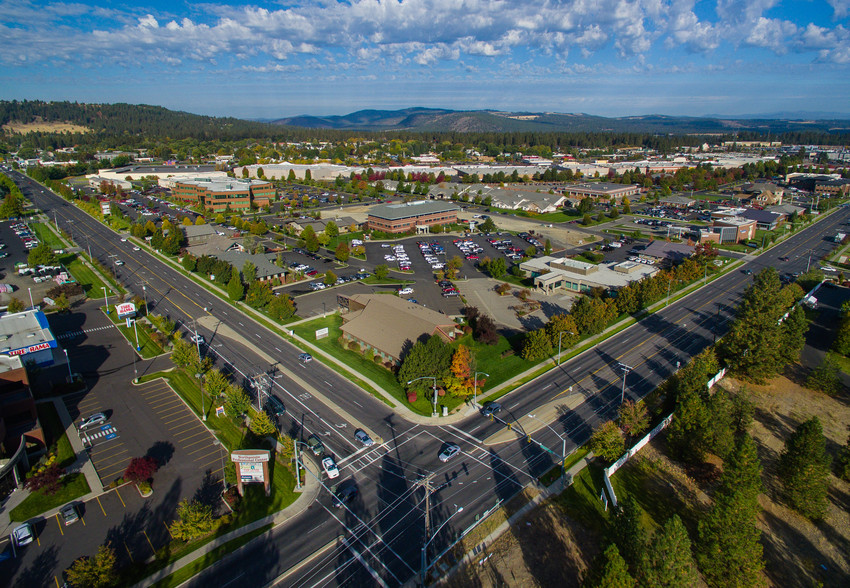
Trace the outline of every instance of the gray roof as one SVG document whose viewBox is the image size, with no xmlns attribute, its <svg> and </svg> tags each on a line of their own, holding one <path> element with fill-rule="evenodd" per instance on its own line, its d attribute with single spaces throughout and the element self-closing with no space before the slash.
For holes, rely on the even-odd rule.
<svg viewBox="0 0 850 588">
<path fill-rule="evenodd" d="M 187 238 L 199 237 L 216 234 L 215 228 L 207 224 L 200 225 L 183 225 L 181 226 Z"/>
<path fill-rule="evenodd" d="M 765 224 L 772 224 L 779 221 L 784 216 L 780 213 L 757 209 L 747 208 L 740 216 L 750 220 L 754 220 L 758 223 Z"/>
<path fill-rule="evenodd" d="M 0 315 L 0 354 L 8 354 L 13 351 L 38 346 L 45 344 L 50 347 L 56 347 L 55 339 L 51 332 L 45 315 L 39 310 L 28 310 L 23 312 Z"/>
<path fill-rule="evenodd" d="M 425 215 L 452 211 L 456 212 L 460 210 L 459 206 L 443 201 L 422 200 L 408 203 L 398 204 L 384 204 L 375 206 L 370 209 L 368 215 L 387 220 L 397 220 Z"/>
<path fill-rule="evenodd" d="M 246 262 L 250 261 L 255 265 L 257 278 L 262 279 L 273 276 L 278 276 L 284 274 L 286 270 L 274 264 L 269 257 L 269 254 L 251 254 L 241 251 L 232 250 L 222 252 L 216 255 L 216 257 L 230 263 L 235 267 L 242 271 Z"/>
<path fill-rule="evenodd" d="M 683 196 L 679 195 L 671 195 L 669 196 L 660 198 L 660 202 L 664 203 L 666 202 L 688 206 L 692 205 L 696 200 Z"/>
<path fill-rule="evenodd" d="M 790 215 L 795 213 L 800 214 L 804 212 L 805 208 L 800 206 L 789 204 L 785 204 L 769 206 L 765 209 L 772 212 L 776 212 L 781 214 Z"/>
<path fill-rule="evenodd" d="M 683 243 L 677 243 L 658 240 L 653 240 L 640 254 L 647 257 L 652 257 L 658 259 L 672 259 L 677 260 L 684 259 L 691 256 L 695 250 L 694 246 Z"/>
<path fill-rule="evenodd" d="M 751 193 L 766 192 L 776 193 L 778 191 L 782 191 L 782 188 L 781 188 L 775 184 L 768 182 L 762 182 L 758 183 L 754 183 L 748 184 L 743 186 L 743 191 Z"/>
</svg>

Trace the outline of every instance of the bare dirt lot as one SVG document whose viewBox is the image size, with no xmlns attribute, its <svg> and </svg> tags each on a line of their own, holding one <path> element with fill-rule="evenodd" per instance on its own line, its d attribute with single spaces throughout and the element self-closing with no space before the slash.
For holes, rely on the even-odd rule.
<svg viewBox="0 0 850 588">
<path fill-rule="evenodd" d="M 84 133 L 91 131 L 87 127 L 66 122 L 50 122 L 40 121 L 25 123 L 13 121 L 2 126 L 3 130 L 9 130 L 15 133 L 26 134 L 32 132 L 63 133 L 73 133 L 77 132 Z"/>
<path fill-rule="evenodd" d="M 757 442 L 763 467 L 764 493 L 760 496 L 766 583 L 771 586 L 794 587 L 850 585 L 850 513 L 850 484 L 831 476 L 830 504 L 826 518 L 815 524 L 788 508 L 781 500 L 780 487 L 776 478 L 776 465 L 785 440 L 801 422 L 815 415 L 821 420 L 830 453 L 834 456 L 847 439 L 850 416 L 850 397 L 845 390 L 842 396 L 833 398 L 803 388 L 786 377 L 780 377 L 764 386 L 747 385 L 744 391 L 757 407 L 751 432 Z M 582 574 L 599 551 L 604 541 L 604 515 L 595 498 L 581 503 L 582 489 L 577 487 L 581 482 L 596 487 L 600 481 L 586 475 L 563 495 L 533 510 L 447 582 L 452 588 L 514 586 L 580 586 Z M 672 512 L 679 513 L 689 530 L 692 541 L 696 538 L 696 521 L 700 513 L 710 506 L 709 489 L 717 481 L 716 460 L 697 470 L 688 471 L 667 456 L 663 433 L 611 478 L 618 493 L 632 492 L 654 523 L 659 524 Z M 727 378 L 720 384 L 732 391 L 741 391 L 743 384 Z M 584 497 L 599 496 L 599 487 L 585 488 Z"/>
</svg>

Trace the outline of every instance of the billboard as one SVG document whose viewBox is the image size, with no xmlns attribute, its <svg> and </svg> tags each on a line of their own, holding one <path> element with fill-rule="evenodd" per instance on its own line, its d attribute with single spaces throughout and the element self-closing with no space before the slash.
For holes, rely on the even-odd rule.
<svg viewBox="0 0 850 588">
<path fill-rule="evenodd" d="M 119 317 L 129 316 L 135 314 L 136 310 L 134 303 L 122 303 L 116 305 L 116 311 Z"/>
</svg>

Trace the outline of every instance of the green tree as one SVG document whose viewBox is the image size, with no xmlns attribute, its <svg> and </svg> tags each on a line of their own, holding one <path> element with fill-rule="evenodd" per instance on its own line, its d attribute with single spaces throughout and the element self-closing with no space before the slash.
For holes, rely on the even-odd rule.
<svg viewBox="0 0 850 588">
<path fill-rule="evenodd" d="M 757 497 L 761 489 L 761 468 L 752 438 L 746 434 L 739 436 L 734 453 L 725 465 L 719 488 L 715 493 L 713 506 L 701 519 L 698 524 L 697 561 L 707 583 L 713 587 L 740 586 L 758 586 L 763 584 L 761 576 L 764 564 L 758 519 L 760 508 Z"/>
<path fill-rule="evenodd" d="M 227 292 L 230 299 L 234 301 L 241 300 L 244 294 L 244 287 L 240 278 L 239 272 L 234 266 L 232 273 L 231 278 L 227 285 Z"/>
<path fill-rule="evenodd" d="M 221 213 L 219 213 L 215 216 L 214 221 L 215 223 L 220 225 L 225 223 L 225 216 Z"/>
<path fill-rule="evenodd" d="M 544 329 L 537 329 L 528 332 L 524 337 L 521 355 L 525 360 L 535 362 L 539 361 L 549 356 L 552 351 L 552 346 L 549 338 Z"/>
<path fill-rule="evenodd" d="M 324 232 L 326 235 L 332 239 L 339 235 L 339 229 L 334 221 L 328 221 L 325 227 Z"/>
<path fill-rule="evenodd" d="M 624 450 L 625 445 L 623 437 L 620 430 L 613 421 L 607 421 L 596 428 L 593 433 L 589 442 L 590 447 L 594 454 L 606 461 L 612 462 L 620 457 Z"/>
<path fill-rule="evenodd" d="M 635 581 L 628 571 L 625 560 L 621 556 L 616 546 L 611 543 L 597 559 L 582 584 L 582 588 L 631 588 L 635 587 Z"/>
<path fill-rule="evenodd" d="M 267 308 L 268 313 L 276 320 L 281 321 L 292 317 L 295 313 L 295 306 L 291 297 L 287 293 L 286 294 L 274 295 Z"/>
<path fill-rule="evenodd" d="M 505 259 L 501 257 L 499 257 L 489 263 L 487 267 L 488 271 L 493 279 L 499 279 L 503 277 L 507 272 L 507 267 Z"/>
<path fill-rule="evenodd" d="M 850 481 L 850 436 L 844 446 L 839 450 L 838 457 L 836 461 L 836 470 L 835 475 L 845 481 Z"/>
<path fill-rule="evenodd" d="M 225 411 L 231 416 L 238 416 L 247 413 L 251 405 L 250 399 L 241 387 L 234 384 L 229 384 L 224 392 L 225 398 Z"/>
<path fill-rule="evenodd" d="M 200 215 L 196 217 L 194 224 L 197 225 L 202 225 L 206 224 L 206 219 L 202 216 Z"/>
<path fill-rule="evenodd" d="M 636 403 L 629 399 L 622 403 L 618 411 L 618 419 L 621 429 L 629 436 L 633 438 L 637 437 L 649 427 L 650 417 L 645 404 L 642 400 Z"/>
<path fill-rule="evenodd" d="M 702 463 L 705 459 L 706 453 L 710 450 L 711 444 L 710 436 L 711 426 L 710 420 L 711 415 L 703 399 L 698 392 L 691 390 L 684 390 L 678 395 L 676 404 L 675 415 L 668 428 L 668 441 L 671 448 L 676 455 L 690 463 Z"/>
<path fill-rule="evenodd" d="M 544 245 L 544 254 L 548 256 L 549 255 L 551 255 L 552 251 L 552 247 L 550 239 L 546 238 Z"/>
<path fill-rule="evenodd" d="M 276 426 L 266 412 L 261 411 L 256 413 L 252 416 L 249 428 L 253 434 L 260 438 L 276 435 L 277 431 L 277 427 Z"/>
<path fill-rule="evenodd" d="M 211 369 L 204 374 L 203 383 L 204 389 L 210 397 L 214 399 L 217 398 L 223 394 L 229 384 L 228 378 L 219 369 Z"/>
<path fill-rule="evenodd" d="M 76 560 L 65 572 L 68 582 L 73 586 L 83 588 L 104 588 L 116 585 L 117 577 L 115 571 L 116 556 L 113 549 L 107 544 L 99 546 L 96 555 L 92 557 L 83 557 Z"/>
<path fill-rule="evenodd" d="M 624 560 L 625 560 L 632 575 L 636 577 L 641 576 L 644 565 L 644 559 L 648 541 L 648 535 L 641 521 L 642 512 L 633 494 L 628 494 L 621 500 L 613 514 L 613 518 L 611 522 L 611 536 Z"/>
<path fill-rule="evenodd" d="M 553 349 L 557 349 L 559 345 L 562 350 L 567 349 L 579 340 L 579 330 L 574 318 L 568 314 L 557 314 L 552 316 L 544 327 Z"/>
<path fill-rule="evenodd" d="M 340 261 L 344 263 L 349 259 L 350 255 L 350 251 L 349 247 L 347 243 L 343 241 L 338 244 L 335 251 L 336 258 Z"/>
<path fill-rule="evenodd" d="M 806 380 L 806 387 L 832 395 L 836 395 L 842 390 L 842 383 L 839 375 L 840 371 L 840 367 L 834 359 L 828 353 L 821 363 L 810 372 Z"/>
<path fill-rule="evenodd" d="M 806 334 L 809 328 L 809 322 L 801 305 L 795 305 L 790 312 L 782 324 L 782 333 L 783 337 L 782 348 L 782 359 L 787 363 L 794 363 L 799 361 L 801 352 L 805 344 Z"/>
<path fill-rule="evenodd" d="M 304 241 L 304 247 L 312 253 L 318 252 L 320 245 L 318 237 L 315 232 L 310 231 L 305 237 L 302 231 L 302 237 Z"/>
<path fill-rule="evenodd" d="M 242 275 L 246 284 L 251 285 L 257 278 L 257 269 L 254 263 L 250 261 L 246 261 L 243 266 L 242 271 Z"/>
<path fill-rule="evenodd" d="M 70 304 L 64 292 L 59 294 L 59 295 L 54 301 L 54 305 L 56 309 L 60 312 L 67 312 L 70 308 Z"/>
<path fill-rule="evenodd" d="M 52 248 L 48 246 L 46 242 L 41 242 L 39 245 L 32 249 L 30 251 L 27 257 L 27 262 L 29 266 L 34 268 L 38 265 L 55 265 L 57 262 L 57 257 Z"/>
<path fill-rule="evenodd" d="M 19 217 L 23 214 L 23 208 L 20 197 L 17 192 L 13 190 L 7 193 L 0 208 L 0 217 L 5 219 Z"/>
<path fill-rule="evenodd" d="M 245 298 L 246 304 L 256 309 L 263 309 L 269 304 L 274 296 L 269 285 L 265 282 L 255 281 L 248 288 Z"/>
<path fill-rule="evenodd" d="M 450 370 L 453 351 L 452 347 L 444 342 L 440 336 L 433 335 L 426 342 L 418 341 L 412 346 L 410 350 L 404 357 L 397 376 L 398 380 L 404 387 L 408 387 L 407 382 L 425 376 L 436 376 L 438 385 L 447 379 L 450 374 Z M 433 384 L 429 378 L 415 383 L 410 387 L 421 390 L 429 389 Z"/>
<path fill-rule="evenodd" d="M 757 274 L 753 282 L 745 291 L 730 330 L 720 343 L 720 352 L 732 370 L 757 383 L 763 382 L 777 373 L 786 364 L 782 347 L 784 342 L 784 327 L 778 322 L 786 309 L 782 303 L 781 286 L 777 272 L 774 268 L 768 267 Z"/>
<path fill-rule="evenodd" d="M 588 213 L 587 213 L 583 215 L 582 223 L 583 225 L 588 226 L 593 222 L 592 216 Z"/>
<path fill-rule="evenodd" d="M 182 339 L 178 339 L 174 341 L 171 356 L 171 361 L 178 367 L 187 368 L 195 360 L 196 352 L 195 348 Z"/>
<path fill-rule="evenodd" d="M 333 272 L 329 270 L 325 273 L 323 281 L 326 286 L 332 286 L 336 283 L 337 277 Z"/>
<path fill-rule="evenodd" d="M 196 268 L 197 262 L 197 258 L 190 254 L 188 254 L 183 257 L 182 262 L 184 269 L 190 272 L 194 272 Z"/>
<path fill-rule="evenodd" d="M 827 506 L 827 495 L 829 488 L 829 478 L 831 459 L 826 450 L 826 441 L 818 417 L 813 417 L 801 424 L 793 434 L 786 440 L 784 450 L 780 457 L 778 469 L 779 477 L 784 487 L 785 496 L 790 505 L 806 517 L 817 520 L 825 517 Z"/>
<path fill-rule="evenodd" d="M 707 400 L 707 408 L 709 415 L 709 428 L 707 432 L 707 447 L 716 455 L 726 460 L 734 448 L 736 433 L 741 432 L 736 425 L 736 403 L 726 390 L 719 387 L 714 394 Z"/>
<path fill-rule="evenodd" d="M 211 507 L 194 500 L 190 502 L 184 499 L 178 504 L 177 511 L 178 520 L 175 520 L 169 527 L 169 531 L 172 538 L 187 541 L 203 536 L 211 532 L 215 526 L 215 522 Z"/>
<path fill-rule="evenodd" d="M 698 573 L 687 531 L 678 515 L 674 514 L 670 517 L 647 545 L 646 563 L 641 585 L 650 588 L 689 588 L 698 585 Z"/>
<path fill-rule="evenodd" d="M 380 264 L 375 267 L 374 272 L 375 277 L 380 280 L 387 278 L 389 271 L 387 264 Z"/>
<path fill-rule="evenodd" d="M 25 309 L 25 305 L 21 300 L 14 296 L 12 296 L 9 301 L 7 308 L 7 312 L 10 314 L 21 312 Z"/>
</svg>

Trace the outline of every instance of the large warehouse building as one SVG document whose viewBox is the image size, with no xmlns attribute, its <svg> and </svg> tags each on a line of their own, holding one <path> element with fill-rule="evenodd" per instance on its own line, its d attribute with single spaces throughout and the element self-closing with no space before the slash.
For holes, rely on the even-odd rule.
<svg viewBox="0 0 850 588">
<path fill-rule="evenodd" d="M 407 203 L 387 205 L 377 205 L 370 209 L 367 219 L 368 229 L 391 233 L 402 233 L 414 231 L 419 227 L 426 227 L 456 223 L 459 207 L 449 202 L 424 200 Z"/>
</svg>

